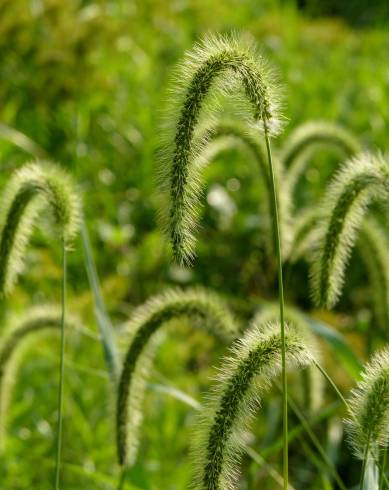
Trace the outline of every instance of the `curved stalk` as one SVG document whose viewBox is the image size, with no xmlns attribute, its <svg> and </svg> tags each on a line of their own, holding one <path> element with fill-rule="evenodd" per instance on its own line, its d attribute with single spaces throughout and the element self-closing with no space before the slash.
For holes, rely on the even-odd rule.
<svg viewBox="0 0 389 490">
<path fill-rule="evenodd" d="M 61 296 L 61 323 L 60 327 L 61 331 L 60 350 L 59 380 L 58 395 L 58 408 L 57 431 L 56 463 L 55 470 L 55 490 L 59 490 L 60 486 L 60 469 L 62 445 L 63 410 L 64 375 L 65 338 L 65 322 L 66 300 L 67 269 L 67 263 L 65 238 L 62 238 L 62 260 L 63 272 Z"/>
<path fill-rule="evenodd" d="M 273 202 L 274 224 L 274 233 L 276 250 L 278 273 L 278 285 L 280 317 L 281 341 L 282 348 L 281 353 L 282 373 L 281 371 L 282 381 L 282 402 L 283 424 L 283 468 L 284 488 L 287 490 L 288 486 L 288 403 L 287 386 L 286 363 L 285 325 L 284 312 L 284 298 L 283 281 L 282 258 L 279 221 L 276 189 L 269 138 L 266 125 L 265 128 L 265 137 L 269 168 L 271 194 Z"/>
<path fill-rule="evenodd" d="M 202 160 L 202 166 L 209 162 L 218 153 L 240 144 L 247 148 L 255 159 L 259 172 L 261 180 L 264 184 L 265 200 L 264 198 L 265 207 L 264 211 L 266 217 L 269 216 L 269 221 L 266 226 L 264 232 L 267 236 L 268 228 L 272 228 L 273 218 L 273 198 L 271 190 L 271 181 L 269 173 L 269 163 L 267 150 L 266 146 L 258 138 L 258 132 L 253 129 L 250 125 L 231 120 L 221 120 L 212 126 L 210 130 L 204 132 L 203 140 L 209 140 L 198 160 Z M 276 185 L 277 191 L 276 195 L 280 217 L 280 235 L 284 246 L 282 250 L 284 259 L 287 254 L 290 244 L 290 215 L 291 209 L 289 195 L 287 191 L 287 186 Z M 280 162 L 271 160 L 276 184 L 280 182 L 283 176 L 283 169 Z M 275 235 L 274 225 L 271 232 L 270 249 L 275 253 L 277 246 Z"/>
</svg>

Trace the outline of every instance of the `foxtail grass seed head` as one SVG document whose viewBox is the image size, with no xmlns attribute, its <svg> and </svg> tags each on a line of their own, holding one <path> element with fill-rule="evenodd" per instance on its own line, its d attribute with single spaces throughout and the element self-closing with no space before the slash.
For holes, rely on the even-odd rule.
<svg viewBox="0 0 389 490">
<path fill-rule="evenodd" d="M 366 365 L 362 379 L 354 390 L 349 401 L 350 411 L 350 416 L 346 423 L 346 429 L 348 433 L 350 444 L 354 452 L 359 459 L 364 459 L 367 444 L 369 448 L 368 454 L 377 462 L 379 449 L 388 447 L 389 441 L 389 348 L 387 347 L 374 355 L 371 361 Z"/>
<path fill-rule="evenodd" d="M 182 291 L 177 289 L 168 291 L 149 300 L 135 312 L 126 329 L 131 337 L 125 354 L 118 388 L 116 414 L 117 446 L 119 465 L 131 466 L 135 461 L 139 439 L 139 430 L 143 416 L 143 411 L 142 407 L 146 383 L 150 372 L 153 356 L 160 339 L 161 328 L 173 320 L 187 318 L 193 327 L 202 329 L 215 336 L 225 342 L 230 341 L 238 335 L 239 327 L 225 303 L 215 294 L 205 290 L 197 289 Z"/>
<path fill-rule="evenodd" d="M 78 231 L 81 205 L 79 195 L 76 187 L 69 175 L 58 166 L 48 161 L 38 161 L 24 166 L 13 174 L 8 182 L 0 200 L 0 295 L 4 296 L 10 293 L 22 269 L 28 243 L 35 224 L 43 210 L 47 209 L 52 217 L 53 229 L 62 236 L 69 248 Z"/>
<path fill-rule="evenodd" d="M 307 411 L 313 413 L 319 410 L 323 403 L 325 389 L 324 378 L 314 364 L 296 373 L 298 382 L 294 384 L 294 379 L 291 380 L 290 386 L 296 386 L 296 390 L 301 406 Z M 316 337 L 313 333 L 307 317 L 298 310 L 290 306 L 285 306 L 284 315 L 286 321 L 290 328 L 299 333 L 304 340 L 305 344 L 310 346 L 314 353 L 315 361 L 321 362 L 319 343 Z M 252 326 L 264 327 L 270 323 L 279 323 L 280 317 L 279 306 L 275 303 L 268 303 L 262 307 L 254 316 L 250 323 Z"/>
<path fill-rule="evenodd" d="M 290 231 L 288 235 L 284 233 L 289 240 L 282 240 L 286 243 L 284 258 L 294 261 L 307 251 L 305 247 L 309 245 L 310 241 L 315 239 L 315 230 L 311 229 L 311 233 L 303 234 L 303 238 L 295 235 L 303 231 L 308 231 L 306 227 L 307 223 L 296 222 L 292 217 L 294 213 L 293 204 L 296 189 L 299 179 L 303 176 L 315 153 L 323 149 L 336 149 L 342 156 L 350 157 L 360 151 L 360 144 L 352 133 L 337 124 L 321 121 L 308 121 L 291 132 L 281 150 L 279 154 L 279 167 L 283 169 L 282 184 L 279 188 L 279 192 L 282 192 L 280 201 L 281 207 L 281 216 L 284 230 Z M 299 225 L 303 225 L 303 229 L 295 230 Z M 300 242 L 296 245 L 296 239 Z"/>
<path fill-rule="evenodd" d="M 161 159 L 160 186 L 166 201 L 162 211 L 162 221 L 171 241 L 175 259 L 180 263 L 188 265 L 193 261 L 194 253 L 195 233 L 198 221 L 201 192 L 201 171 L 202 167 L 196 159 L 207 141 L 197 136 L 197 131 L 203 113 L 212 118 L 211 112 L 207 110 L 207 104 L 213 95 L 222 93 L 228 97 L 240 95 L 247 103 L 246 115 L 252 124 L 257 125 L 269 133 L 276 133 L 280 127 L 280 119 L 275 84 L 268 68 L 262 57 L 258 55 L 252 45 L 239 38 L 218 36 L 208 36 L 191 51 L 187 55 L 177 71 L 173 88 L 171 105 L 167 118 L 168 124 L 164 132 L 164 153 Z"/>
<path fill-rule="evenodd" d="M 321 121 L 309 121 L 297 127 L 289 136 L 282 150 L 280 157 L 282 163 L 287 169 L 291 170 L 297 160 L 304 152 L 320 145 L 322 147 L 332 147 L 339 148 L 345 157 L 350 157 L 361 151 L 361 146 L 359 142 L 352 133 L 338 124 Z"/>
<path fill-rule="evenodd" d="M 283 184 L 282 188 L 285 195 L 289 196 L 289 217 L 293 211 L 292 205 L 295 195 L 297 185 L 311 163 L 313 156 L 321 150 L 337 150 L 341 157 L 351 157 L 361 151 L 361 147 L 359 142 L 350 131 L 337 124 L 321 121 L 309 121 L 299 126 L 290 134 L 281 150 L 279 157 L 280 165 L 284 170 Z"/>
<path fill-rule="evenodd" d="M 389 333 L 389 238 L 386 231 L 378 221 L 371 216 L 363 223 L 357 244 L 358 252 L 368 271 L 370 296 L 372 300 L 375 318 L 383 334 L 387 337 Z"/>
<path fill-rule="evenodd" d="M 0 341 L 0 452 L 4 451 L 6 443 L 7 421 L 8 409 L 12 393 L 13 384 L 17 376 L 17 372 L 23 357 L 23 353 L 47 331 L 60 331 L 61 323 L 61 312 L 59 308 L 48 305 L 28 309 L 24 315 L 15 317 L 7 323 Z M 75 329 L 80 324 L 78 320 L 72 316 L 67 315 L 66 326 Z"/>
<path fill-rule="evenodd" d="M 301 210 L 295 217 L 294 222 L 293 237 L 288 260 L 293 263 L 303 258 L 309 258 L 317 243 L 320 239 L 320 228 L 318 225 L 321 215 L 321 208 L 314 207 Z"/>
<path fill-rule="evenodd" d="M 344 280 L 345 270 L 363 220 L 369 205 L 374 199 L 388 203 L 389 193 L 388 165 L 382 156 L 365 153 L 351 159 L 342 167 L 330 185 L 322 201 L 323 217 L 318 225 L 321 239 L 313 258 L 311 273 L 311 281 L 314 300 L 317 305 L 329 308 L 335 304 L 340 295 Z"/>
<path fill-rule="evenodd" d="M 243 337 L 237 340 L 229 357 L 225 358 L 214 386 L 212 396 L 206 403 L 201 412 L 194 439 L 193 462 L 194 460 L 193 484 L 192 488 L 198 490 L 232 490 L 237 488 L 239 461 L 245 442 L 245 434 L 252 419 L 260 404 L 260 398 L 269 386 L 273 378 L 281 372 L 281 354 L 282 344 L 278 324 L 269 324 L 266 328 L 255 326 L 248 330 Z M 286 329 L 286 355 L 288 368 L 309 366 L 313 359 L 311 349 L 305 345 L 301 335 L 292 329 Z"/>
</svg>

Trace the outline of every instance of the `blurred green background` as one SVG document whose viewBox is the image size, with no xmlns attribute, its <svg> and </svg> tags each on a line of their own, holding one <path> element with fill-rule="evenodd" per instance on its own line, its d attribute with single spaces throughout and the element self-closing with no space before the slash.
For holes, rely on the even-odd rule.
<svg viewBox="0 0 389 490">
<path fill-rule="evenodd" d="M 225 294 L 239 313 L 248 318 L 258 298 L 273 298 L 274 288 L 262 280 L 259 268 L 257 183 L 248 157 L 235 150 L 220 158 L 207 170 L 206 198 L 195 267 L 186 272 L 171 264 L 169 248 L 156 223 L 155 172 L 160 120 L 169 79 L 182 54 L 207 32 L 228 33 L 232 31 L 249 33 L 278 72 L 284 91 L 285 132 L 273 143 L 278 147 L 296 125 L 310 119 L 336 121 L 353 131 L 367 148 L 388 150 L 387 127 L 389 119 L 389 38 L 388 34 L 389 6 L 387 1 L 368 2 L 362 1 L 186 0 L 162 1 L 0 0 L 0 122 L 25 134 L 74 175 L 84 199 L 84 210 L 106 303 L 115 325 L 127 319 L 133 308 L 169 284 L 202 284 Z M 115 489 L 117 472 L 113 432 L 113 397 L 106 373 L 100 343 L 70 333 L 67 354 L 68 369 L 66 391 L 63 489 Z M 27 356 L 16 386 L 10 419 L 8 450 L 0 462 L 1 489 L 52 488 L 56 389 L 57 341 L 43 338 Z M 166 490 L 184 489 L 189 477 L 188 444 L 194 412 L 177 400 L 150 389 L 140 461 L 129 475 L 127 488 Z M 158 357 L 155 381 L 173 384 L 199 399 L 222 349 L 200 333 L 189 337 L 184 325 L 164 345 Z M 8 310 L 21 311 L 31 304 L 59 301 L 60 253 L 53 239 L 38 231 L 27 259 L 27 271 L 11 299 L 3 309 L 3 321 Z M 69 303 L 90 329 L 96 329 L 80 240 L 69 259 Z M 354 282 L 353 295 L 344 294 L 335 323 L 342 326 L 368 321 L 364 299 L 366 284 L 357 263 L 350 272 Z M 301 203 L 317 200 L 323 190 L 322 182 L 337 161 L 333 155 L 322 154 L 317 158 L 318 170 L 305 173 L 305 185 L 297 197 Z M 0 182 L 2 186 L 13 170 L 30 157 L 4 139 L 0 144 L 2 168 Z M 286 285 L 288 299 L 309 310 L 310 304 L 306 281 L 306 265 L 296 266 L 301 282 Z M 311 462 L 291 470 L 297 488 L 316 488 L 317 467 Z M 245 472 L 250 476 L 241 488 L 277 488 L 262 469 L 246 461 Z M 351 457 L 341 471 L 350 484 L 355 484 Z M 277 411 L 277 393 L 264 405 L 264 413 Z M 272 438 L 268 431 L 258 423 L 257 440 Z M 301 461 L 303 448 L 296 442 L 292 460 Z M 281 455 L 274 453 L 271 460 L 277 468 Z M 341 374 L 339 381 L 348 387 L 351 381 Z M 353 311 L 353 323 L 344 313 Z"/>
</svg>

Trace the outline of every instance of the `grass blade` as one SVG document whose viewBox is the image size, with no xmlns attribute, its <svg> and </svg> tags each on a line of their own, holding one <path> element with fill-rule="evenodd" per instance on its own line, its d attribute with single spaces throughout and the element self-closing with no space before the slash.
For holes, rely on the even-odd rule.
<svg viewBox="0 0 389 490">
<path fill-rule="evenodd" d="M 106 361 L 112 381 L 116 381 L 119 373 L 119 361 L 117 349 L 113 331 L 113 327 L 107 312 L 102 295 L 89 237 L 88 231 L 84 219 L 81 222 L 81 233 L 84 255 L 84 262 L 94 301 L 95 314 L 98 327 L 100 332 Z"/>
</svg>

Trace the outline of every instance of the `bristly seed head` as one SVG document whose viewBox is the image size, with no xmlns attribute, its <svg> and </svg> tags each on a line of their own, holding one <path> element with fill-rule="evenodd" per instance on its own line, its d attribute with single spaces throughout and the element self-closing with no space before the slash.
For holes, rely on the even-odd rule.
<svg viewBox="0 0 389 490">
<path fill-rule="evenodd" d="M 278 100 L 274 92 L 274 83 L 270 81 L 269 71 L 262 58 L 258 56 L 252 46 L 240 40 L 227 37 L 207 37 L 187 55 L 176 76 L 177 80 L 174 89 L 175 94 L 168 118 L 173 121 L 174 129 L 164 133 L 166 151 L 161 160 L 161 169 L 160 186 L 166 200 L 162 214 L 163 224 L 169 234 L 175 259 L 180 263 L 190 265 L 194 255 L 195 230 L 197 225 L 200 204 L 201 184 L 200 180 L 202 167 L 196 159 L 207 142 L 206 138 L 197 137 L 196 132 L 202 113 L 206 112 L 207 101 L 214 92 L 223 92 L 235 96 L 238 86 L 243 88 L 242 98 L 248 103 L 246 110 L 251 123 L 260 127 L 267 133 L 276 133 L 280 126 L 280 118 L 277 110 Z"/>
<path fill-rule="evenodd" d="M 386 229 L 381 225 L 377 219 L 370 217 L 363 224 L 357 245 L 359 255 L 364 263 L 369 277 L 369 287 L 370 295 L 377 323 L 384 335 L 388 336 L 389 332 L 389 237 Z"/>
<path fill-rule="evenodd" d="M 23 266 L 23 261 L 27 245 L 35 224 L 42 210 L 48 209 L 51 214 L 55 226 L 69 247 L 78 232 L 81 206 L 78 190 L 69 175 L 58 166 L 50 162 L 44 161 L 38 161 L 26 165 L 15 172 L 7 184 L 0 201 L 0 295 L 6 295 L 10 293 Z"/>
<path fill-rule="evenodd" d="M 226 304 L 216 294 L 197 288 L 185 291 L 171 290 L 150 299 L 135 312 L 126 329 L 131 336 L 124 358 L 118 388 L 116 414 L 117 448 L 119 464 L 130 466 L 135 462 L 139 440 L 139 429 L 143 416 L 143 411 L 142 407 L 146 383 L 148 379 L 155 350 L 160 340 L 161 328 L 173 320 L 187 318 L 193 327 L 202 329 L 225 342 L 230 341 L 238 335 L 239 327 L 230 312 Z"/>
<path fill-rule="evenodd" d="M 297 400 L 301 402 L 301 406 L 304 407 L 304 411 L 313 413 L 320 409 L 323 403 L 325 390 L 324 379 L 322 375 L 315 365 L 311 365 L 297 373 L 298 387 L 296 393 L 298 397 Z M 321 361 L 319 343 L 312 330 L 307 316 L 297 309 L 290 306 L 285 306 L 284 313 L 285 319 L 290 328 L 301 336 L 305 345 L 309 347 L 313 357 L 319 362 Z M 272 322 L 280 323 L 280 318 L 279 305 L 275 303 L 267 303 L 256 313 L 250 322 L 251 326 L 261 328 Z"/>
<path fill-rule="evenodd" d="M 279 325 L 269 324 L 264 328 L 252 327 L 241 339 L 237 340 L 232 350 L 231 356 L 224 360 L 214 388 L 213 396 L 203 407 L 194 437 L 193 461 L 195 468 L 193 474 L 193 490 L 233 490 L 237 488 L 238 471 L 237 469 L 245 442 L 245 432 L 260 402 L 260 397 L 273 379 L 281 370 L 281 340 Z M 300 333 L 287 329 L 285 338 L 287 363 L 288 367 L 308 366 L 314 360 L 310 348 L 305 345 Z"/>
<path fill-rule="evenodd" d="M 358 384 L 349 401 L 350 409 L 350 419 L 346 420 L 346 427 L 348 434 L 350 444 L 358 458 L 363 459 L 368 444 L 368 454 L 377 462 L 379 448 L 385 448 L 389 443 L 389 348 L 387 347 L 375 354 L 370 362 L 366 365 L 362 380 Z"/>
<path fill-rule="evenodd" d="M 318 145 L 329 147 L 334 147 L 338 148 L 344 153 L 346 157 L 350 157 L 361 151 L 361 145 L 351 132 L 339 125 L 334 123 L 321 121 L 309 121 L 299 126 L 291 133 L 282 149 L 282 153 L 280 157 L 285 168 L 291 169 L 297 162 L 298 157 L 308 150 Z"/>
<path fill-rule="evenodd" d="M 12 396 L 13 387 L 22 356 L 26 348 L 30 346 L 31 342 L 36 341 L 42 333 L 47 333 L 47 331 L 56 331 L 60 332 L 61 324 L 61 312 L 59 308 L 49 305 L 41 305 L 41 306 L 29 308 L 23 315 L 8 320 L 2 333 L 0 344 L 0 453 L 5 450 L 7 436 L 7 420 L 9 403 Z M 66 325 L 67 328 L 75 329 L 79 327 L 80 323 L 77 319 L 67 314 Z"/>
<path fill-rule="evenodd" d="M 345 269 L 369 204 L 373 201 L 389 202 L 389 177 L 388 166 L 383 156 L 365 153 L 351 159 L 342 167 L 330 185 L 322 202 L 323 215 L 319 224 L 319 244 L 313 258 L 311 277 L 313 295 L 316 304 L 329 308 L 335 304 L 340 295 L 344 280 Z"/>
</svg>

